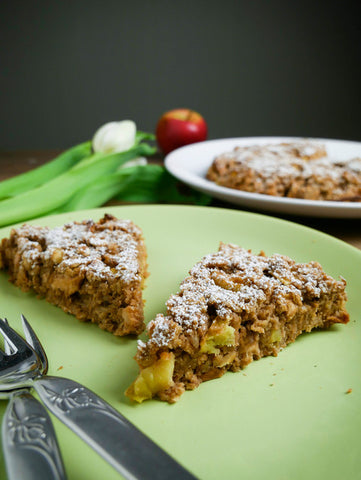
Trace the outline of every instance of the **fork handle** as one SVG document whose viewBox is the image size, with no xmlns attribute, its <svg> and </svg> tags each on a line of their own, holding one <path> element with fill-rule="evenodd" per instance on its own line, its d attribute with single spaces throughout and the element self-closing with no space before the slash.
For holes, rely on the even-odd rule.
<svg viewBox="0 0 361 480">
<path fill-rule="evenodd" d="M 66 475 L 52 423 L 44 406 L 29 393 L 25 390 L 20 390 L 11 395 L 2 423 L 2 439 L 7 475 L 10 480 L 37 480 L 41 479 L 52 480 L 66 480 Z"/>
<path fill-rule="evenodd" d="M 93 448 L 98 453 L 104 458 L 120 473 L 127 479 L 156 480 L 196 480 L 194 476 L 185 469 L 132 424 L 115 409 L 93 392 L 75 381 L 59 377 L 43 376 L 35 379 L 33 385 L 43 402 L 53 414 Z"/>
</svg>

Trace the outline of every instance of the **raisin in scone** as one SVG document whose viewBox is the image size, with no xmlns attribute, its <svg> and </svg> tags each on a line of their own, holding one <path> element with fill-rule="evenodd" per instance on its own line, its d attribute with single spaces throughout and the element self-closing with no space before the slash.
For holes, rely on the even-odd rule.
<svg viewBox="0 0 361 480">
<path fill-rule="evenodd" d="M 12 230 L 9 238 L 3 239 L 0 246 L 0 267 L 8 271 L 10 281 L 25 291 L 31 290 L 82 321 L 90 321 L 98 324 L 100 328 L 111 332 L 116 335 L 139 334 L 144 328 L 142 289 L 147 272 L 147 255 L 141 229 L 129 220 L 120 220 L 108 214 L 97 222 L 91 220 L 69 223 L 64 226 L 53 228 L 26 225 Z"/>
<path fill-rule="evenodd" d="M 324 328 L 336 323 L 348 323 L 349 316 L 345 309 L 346 297 L 344 280 L 337 281 L 326 274 L 318 263 L 299 264 L 285 256 L 275 255 L 268 257 L 262 252 L 258 255 L 237 246 L 229 244 L 221 244 L 218 252 L 206 256 L 192 268 L 188 277 L 182 282 L 179 292 L 169 298 L 165 315 L 159 313 L 148 325 L 149 340 L 145 343 L 139 339 L 136 359 L 140 369 L 139 375 L 126 392 L 127 397 L 139 402 L 156 396 L 171 403 L 176 401 L 184 391 L 196 388 L 201 382 L 222 376 L 227 370 L 238 371 L 253 361 L 268 355 L 276 356 L 281 349 L 293 341 L 302 333 L 320 327 Z"/>
</svg>

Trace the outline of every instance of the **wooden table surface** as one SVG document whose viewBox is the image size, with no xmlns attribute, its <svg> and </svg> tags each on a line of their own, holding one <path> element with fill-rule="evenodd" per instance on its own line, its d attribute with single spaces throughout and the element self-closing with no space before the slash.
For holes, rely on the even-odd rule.
<svg viewBox="0 0 361 480">
<path fill-rule="evenodd" d="M 305 225 L 336 237 L 356 247 L 361 249 L 361 219 L 338 219 L 305 217 L 280 215 L 272 213 L 271 215 Z M 7 178 L 34 168 L 55 157 L 60 152 L 55 150 L 31 150 L 27 151 L 0 151 L 0 180 Z M 210 205 L 219 207 L 236 208 L 234 206 L 215 200 Z"/>
</svg>

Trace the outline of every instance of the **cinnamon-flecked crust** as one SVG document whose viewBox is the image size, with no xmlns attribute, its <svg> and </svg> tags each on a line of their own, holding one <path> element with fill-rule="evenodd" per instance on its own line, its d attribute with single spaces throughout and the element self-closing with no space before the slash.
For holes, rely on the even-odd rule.
<svg viewBox="0 0 361 480">
<path fill-rule="evenodd" d="M 11 231 L 10 237 L 2 239 L 0 247 L 0 267 L 8 272 L 10 281 L 24 291 L 32 291 L 71 314 L 75 315 L 79 320 L 97 323 L 99 327 L 116 335 L 139 334 L 145 329 L 144 323 L 142 290 L 147 273 L 147 253 L 141 229 L 129 220 L 118 219 L 111 215 L 107 214 L 97 222 L 90 220 L 75 222 L 51 229 L 47 227 L 34 226 L 26 224 Z"/>
<path fill-rule="evenodd" d="M 337 160 L 329 158 L 324 145 L 309 141 L 300 142 L 236 147 L 233 151 L 222 154 L 215 158 L 207 173 L 207 178 L 221 186 L 248 192 L 284 197 L 312 200 L 335 201 L 348 201 L 357 202 L 361 201 L 361 158 L 354 158 L 347 160 Z"/>
<path fill-rule="evenodd" d="M 262 252 L 258 255 L 232 244 L 221 244 L 218 252 L 206 256 L 192 268 L 188 277 L 183 281 L 177 294 L 171 296 L 166 304 L 166 313 L 157 315 L 148 325 L 149 340 L 145 343 L 139 340 L 136 358 L 141 370 L 154 364 L 163 352 L 172 352 L 175 359 L 172 385 L 165 390 L 157 392 L 158 397 L 171 403 L 177 400 L 184 391 L 194 389 L 202 382 L 222 376 L 228 370 L 235 372 L 241 370 L 252 361 L 268 355 L 276 356 L 280 350 L 293 341 L 303 332 L 309 332 L 315 328 L 326 328 L 336 323 L 348 323 L 349 316 L 345 308 L 346 296 L 344 279 L 337 281 L 325 273 L 317 262 L 300 264 L 285 256 L 275 255 L 268 257 Z M 205 352 L 202 346 L 212 330 L 216 332 L 220 325 L 233 327 L 235 334 L 234 345 L 218 346 L 215 353 Z"/>
</svg>

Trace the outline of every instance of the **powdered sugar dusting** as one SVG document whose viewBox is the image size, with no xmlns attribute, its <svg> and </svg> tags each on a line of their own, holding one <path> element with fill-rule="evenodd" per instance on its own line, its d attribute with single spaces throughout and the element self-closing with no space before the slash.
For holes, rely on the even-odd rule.
<svg viewBox="0 0 361 480">
<path fill-rule="evenodd" d="M 320 298 L 321 294 L 328 291 L 330 279 L 317 263 L 298 264 L 287 257 L 280 255 L 275 255 L 267 257 L 263 254 L 255 255 L 244 249 L 231 244 L 227 245 L 221 244 L 220 250 L 216 253 L 205 256 L 202 260 L 193 267 L 188 277 L 182 282 L 178 294 L 172 296 L 168 299 L 166 316 L 158 315 L 149 325 L 150 342 L 160 347 L 166 347 L 176 336 L 176 332 L 171 323 L 177 324 L 185 335 L 190 334 L 195 331 L 199 332 L 208 328 L 210 308 L 215 316 L 226 318 L 235 313 L 241 315 L 253 311 L 270 299 L 275 305 L 283 303 L 287 298 L 300 305 L 305 298 L 314 300 Z"/>
<path fill-rule="evenodd" d="M 24 258 L 34 263 L 52 259 L 59 271 L 76 268 L 85 271 L 88 279 L 92 277 L 105 279 L 111 277 L 116 277 L 125 282 L 129 282 L 140 279 L 138 256 L 139 239 L 141 235 L 140 229 L 129 220 L 119 220 L 109 216 L 106 221 L 100 225 L 91 221 L 69 223 L 62 227 L 50 228 L 25 225 L 20 229 L 19 245 Z"/>
<path fill-rule="evenodd" d="M 306 142 L 297 142 L 290 144 L 280 144 L 258 145 L 242 147 L 236 147 L 234 151 L 225 153 L 221 156 L 225 159 L 232 159 L 259 173 L 264 178 L 271 178 L 276 175 L 280 177 L 298 177 L 309 178 L 314 176 L 328 178 L 335 180 L 343 178 L 345 171 L 357 175 L 361 170 L 361 158 L 355 158 L 342 161 L 328 157 L 324 146 L 319 144 L 305 141 Z"/>
<path fill-rule="evenodd" d="M 168 318 L 163 316 L 162 314 L 158 314 L 155 319 L 150 322 L 147 327 L 149 333 L 150 331 L 154 342 L 158 345 L 168 345 L 174 338 L 176 332 Z"/>
</svg>

